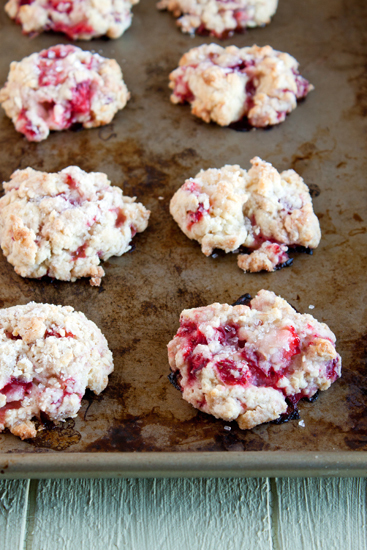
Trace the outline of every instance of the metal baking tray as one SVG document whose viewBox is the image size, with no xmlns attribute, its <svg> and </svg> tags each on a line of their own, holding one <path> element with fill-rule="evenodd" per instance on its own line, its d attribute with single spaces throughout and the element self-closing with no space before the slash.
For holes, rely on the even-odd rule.
<svg viewBox="0 0 367 550">
<path fill-rule="evenodd" d="M 213 39 L 182 35 L 170 14 L 157 12 L 153 0 L 135 6 L 133 25 L 121 39 L 80 42 L 81 47 L 118 59 L 132 97 L 126 108 L 117 115 L 112 124 L 99 129 L 53 133 L 44 143 L 27 143 L 2 111 L 0 115 L 1 179 L 8 180 L 13 170 L 30 166 L 38 170 L 57 171 L 73 163 L 88 171 L 102 171 L 127 194 L 137 196 L 152 212 L 148 230 L 134 238 L 135 251 L 104 263 L 106 275 L 99 289 L 91 287 L 86 279 L 73 283 L 20 278 L 1 254 L 0 307 L 7 307 L 34 301 L 74 306 L 99 325 L 106 336 L 114 355 L 115 371 L 106 390 L 99 396 L 87 394 L 78 416 L 57 427 L 45 429 L 36 439 L 22 442 L 7 432 L 0 435 L 0 474 L 6 477 L 217 475 L 365 475 L 367 463 L 367 414 L 365 279 L 367 266 L 366 249 L 367 81 L 365 66 L 367 51 L 367 5 L 363 0 L 281 1 L 271 25 L 223 41 L 223 45 L 266 45 L 291 53 L 300 62 L 301 72 L 316 88 L 281 125 L 271 129 L 240 132 L 205 123 L 192 116 L 188 106 L 174 106 L 169 102 L 168 75 L 186 50 Z M 328 324 L 336 334 L 343 361 L 343 377 L 313 403 L 300 402 L 303 427 L 295 420 L 282 425 L 267 424 L 245 431 L 193 409 L 169 383 L 166 345 L 177 330 L 181 309 L 209 304 L 215 301 L 232 303 L 243 293 L 255 294 L 261 288 L 274 290 L 302 312 L 308 312 Z M 243 274 L 232 254 L 206 259 L 198 244 L 186 238 L 169 215 L 169 201 L 176 188 L 200 169 L 238 163 L 246 169 L 255 154 L 272 163 L 280 170 L 294 168 L 312 189 L 315 209 L 322 227 L 322 242 L 312 256 L 297 254 L 293 266 L 271 274 Z M 2 11 L 0 18 L 2 47 L 0 81 L 5 82 L 10 62 L 66 40 L 62 35 L 44 34 L 30 40 Z"/>
</svg>

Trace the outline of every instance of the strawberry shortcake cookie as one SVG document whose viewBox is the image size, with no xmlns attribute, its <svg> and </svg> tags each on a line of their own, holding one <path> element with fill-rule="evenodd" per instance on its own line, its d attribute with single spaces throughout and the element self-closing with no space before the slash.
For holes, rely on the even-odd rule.
<svg viewBox="0 0 367 550">
<path fill-rule="evenodd" d="M 215 303 L 209 306 L 186 310 L 181 313 L 179 330 L 168 346 L 168 354 L 171 371 L 170 379 L 181 391 L 184 399 L 200 410 L 227 421 L 236 420 L 241 429 L 249 429 L 259 424 L 280 419 L 295 410 L 300 399 L 313 397 L 319 390 L 324 391 L 341 375 L 341 359 L 335 348 L 335 337 L 327 325 L 319 322 L 310 315 L 297 313 L 285 300 L 266 290 L 262 290 L 246 305 L 231 305 Z"/>
<path fill-rule="evenodd" d="M 193 34 L 208 34 L 216 37 L 220 39 L 230 37 L 236 32 L 240 32 L 247 28 L 251 27 L 262 26 L 269 23 L 271 18 L 275 14 L 279 0 L 160 0 L 157 5 L 158 9 L 171 11 L 175 17 L 178 17 L 177 24 L 183 32 Z"/>
<path fill-rule="evenodd" d="M 320 243 L 321 234 L 318 219 L 313 211 L 312 201 L 308 188 L 301 177 L 293 169 L 280 173 L 269 163 L 262 161 L 258 156 L 251 160 L 252 167 L 248 172 L 237 165 L 227 165 L 220 169 L 201 170 L 194 178 L 188 179 L 172 198 L 170 204 L 171 214 L 185 235 L 201 244 L 202 252 L 207 256 L 211 255 L 215 249 L 221 249 L 227 252 L 244 252 L 238 255 L 238 265 L 245 271 L 253 272 L 274 270 L 292 263 L 287 253 L 289 247 L 300 247 L 310 252 Z"/>
<path fill-rule="evenodd" d="M 43 31 L 50 31 L 61 32 L 67 35 L 70 39 L 75 40 L 79 39 L 86 40 L 105 35 L 111 38 L 119 38 L 131 24 L 132 16 L 131 11 L 132 5 L 137 4 L 139 0 L 9 0 L 5 6 L 5 10 L 9 16 L 21 25 L 25 34 L 37 34 Z"/>
<path fill-rule="evenodd" d="M 7 82 L 0 92 L 0 102 L 6 113 L 12 120 L 17 131 L 22 132 L 29 141 L 41 141 L 48 137 L 50 130 L 65 130 L 78 123 L 85 128 L 92 128 L 110 123 L 117 111 L 124 108 L 130 96 L 123 79 L 121 70 L 116 61 L 102 57 L 71 45 L 58 45 L 31 55 L 18 62 L 11 63 Z"/>
<path fill-rule="evenodd" d="M 82 313 L 74 311 L 69 305 L 65 307 L 31 302 L 31 303 L 0 310 L 0 432 L 7 428 L 15 435 L 24 439 L 36 437 L 36 423 L 31 419 L 62 421 L 69 417 L 75 417 L 81 405 L 81 400 L 87 388 L 98 394 L 104 390 L 108 382 L 108 376 L 113 370 L 113 359 L 106 340 L 99 328 Z"/>
<path fill-rule="evenodd" d="M 16 171 L 11 177 L 11 181 L 3 183 L 5 194 L 0 200 L 0 243 L 7 260 L 14 266 L 16 273 L 24 277 L 40 278 L 45 275 L 65 281 L 74 281 L 81 277 L 91 277 L 90 284 L 98 287 L 105 273 L 99 262 L 113 256 L 120 256 L 131 249 L 130 242 L 134 235 L 146 229 L 150 213 L 141 203 L 136 203 L 134 198 L 124 196 L 120 188 L 111 185 L 106 175 L 102 173 L 87 173 L 75 166 L 71 166 L 58 173 L 48 173 L 36 171 L 30 168 Z"/>
<path fill-rule="evenodd" d="M 180 60 L 179 67 L 170 74 L 171 101 L 175 104 L 182 103 L 189 103 L 193 114 L 207 122 L 213 121 L 222 126 L 227 126 L 238 121 L 246 119 L 249 125 L 255 127 L 265 127 L 281 123 L 291 111 L 296 108 L 298 100 L 306 97 L 314 87 L 298 73 L 298 62 L 289 54 L 276 51 L 271 46 L 260 47 L 256 46 L 240 48 L 233 46 L 224 48 L 214 43 L 190 49 Z"/>
</svg>

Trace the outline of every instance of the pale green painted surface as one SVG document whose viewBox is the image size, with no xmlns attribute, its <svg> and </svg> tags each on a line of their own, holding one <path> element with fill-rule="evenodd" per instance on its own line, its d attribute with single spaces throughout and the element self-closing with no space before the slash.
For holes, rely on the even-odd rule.
<svg viewBox="0 0 367 550">
<path fill-rule="evenodd" d="M 295 479 L 175 479 L 77 480 L 1 481 L 0 486 L 0 550 L 10 550 L 212 550 L 367 550 L 366 519 L 366 480 L 357 478 Z"/>
</svg>

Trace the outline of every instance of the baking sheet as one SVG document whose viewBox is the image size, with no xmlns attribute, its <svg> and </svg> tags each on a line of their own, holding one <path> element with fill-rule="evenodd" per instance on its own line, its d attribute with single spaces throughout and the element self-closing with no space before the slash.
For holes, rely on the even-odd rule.
<svg viewBox="0 0 367 550">
<path fill-rule="evenodd" d="M 143 0 L 134 9 L 133 25 L 120 40 L 79 41 L 78 45 L 119 61 L 132 98 L 110 125 L 99 129 L 53 133 L 44 143 L 28 143 L 0 111 L 1 179 L 8 180 L 14 169 L 30 166 L 37 170 L 57 171 L 73 163 L 88 171 L 102 171 L 127 194 L 137 196 L 152 212 L 148 231 L 135 237 L 136 250 L 104 263 L 106 275 L 100 288 L 92 288 L 86 279 L 71 284 L 58 281 L 21 279 L 1 254 L 0 307 L 8 307 L 33 301 L 69 305 L 84 312 L 106 335 L 115 360 L 115 371 L 106 390 L 99 397 L 88 393 L 77 417 L 58 427 L 47 429 L 32 441 L 21 441 L 8 433 L 0 435 L 0 471 L 3 476 L 94 475 L 160 475 L 172 470 L 172 475 L 239 474 L 289 475 L 292 464 L 295 473 L 321 474 L 326 471 L 362 475 L 367 465 L 367 415 L 365 277 L 367 264 L 366 252 L 367 30 L 367 4 L 362 0 L 282 1 L 271 25 L 223 41 L 223 45 L 269 45 L 294 55 L 301 65 L 301 72 L 316 88 L 282 124 L 269 130 L 242 132 L 207 124 L 192 116 L 188 106 L 174 106 L 169 102 L 168 75 L 186 49 L 215 40 L 181 34 L 170 14 L 157 12 L 154 1 Z M 312 313 L 318 320 L 326 322 L 335 333 L 343 360 L 343 377 L 313 403 L 299 403 L 304 427 L 296 420 L 282 425 L 266 424 L 246 431 L 193 409 L 169 383 L 166 345 L 177 330 L 181 309 L 205 305 L 215 301 L 232 303 L 243 293 L 254 295 L 261 287 L 275 291 L 302 312 Z M 279 170 L 293 168 L 301 174 L 314 193 L 314 208 L 320 220 L 323 240 L 312 256 L 296 254 L 293 266 L 271 274 L 245 274 L 237 268 L 236 256 L 223 254 L 214 259 L 204 257 L 198 244 L 187 239 L 169 215 L 168 207 L 171 196 L 187 177 L 194 176 L 200 169 L 237 163 L 248 170 L 250 159 L 256 155 L 272 163 Z M 2 53 L 0 61 L 0 83 L 5 82 L 10 62 L 55 44 L 69 42 L 61 35 L 49 34 L 30 39 L 2 12 L 0 18 Z"/>
</svg>

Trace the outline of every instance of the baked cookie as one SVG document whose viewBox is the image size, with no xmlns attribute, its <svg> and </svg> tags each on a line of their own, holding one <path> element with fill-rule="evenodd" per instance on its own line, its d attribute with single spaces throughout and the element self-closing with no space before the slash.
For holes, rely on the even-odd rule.
<svg viewBox="0 0 367 550">
<path fill-rule="evenodd" d="M 75 417 L 81 405 L 81 400 L 87 387 L 98 394 L 104 390 L 108 382 L 108 376 L 113 370 L 113 359 L 106 340 L 99 328 L 82 313 L 74 311 L 69 305 L 65 307 L 31 302 L 31 303 L 0 310 L 0 432 L 7 428 L 15 435 L 24 439 L 36 437 L 37 432 L 33 417 L 39 419 L 43 416 L 51 421 L 62 421 L 69 417 Z"/>
<path fill-rule="evenodd" d="M 240 32 L 249 27 L 262 26 L 269 23 L 271 18 L 275 14 L 279 0 L 160 0 L 157 5 L 158 9 L 171 11 L 175 17 L 178 17 L 177 24 L 183 32 L 193 34 L 207 34 L 220 38 L 227 38 L 233 35 L 235 31 Z"/>
<path fill-rule="evenodd" d="M 256 46 L 240 48 L 233 46 L 224 48 L 215 44 L 210 44 L 191 49 L 180 58 L 179 67 L 170 73 L 170 87 L 173 91 L 171 98 L 172 103 L 189 103 L 193 114 L 207 122 L 213 121 L 222 126 L 227 126 L 246 117 L 252 127 L 264 127 L 281 123 L 297 105 L 297 100 L 304 98 L 314 87 L 298 73 L 298 62 L 288 54 L 277 51 L 269 46 L 261 47 Z"/>
<path fill-rule="evenodd" d="M 79 39 L 86 40 L 105 35 L 111 38 L 119 38 L 131 24 L 132 16 L 131 11 L 132 5 L 137 4 L 139 0 L 91 0 L 9 0 L 5 6 L 5 10 L 9 16 L 22 26 L 22 30 L 26 34 L 47 31 L 61 32 L 67 35 L 70 39 L 75 40 Z"/>
<path fill-rule="evenodd" d="M 42 141 L 48 137 L 50 130 L 65 130 L 76 124 L 80 124 L 85 128 L 96 127 L 110 123 L 117 111 L 125 107 L 130 95 L 123 80 L 121 70 L 116 61 L 102 57 L 71 45 L 58 45 L 25 58 L 21 62 L 11 62 L 7 83 L 0 91 L 0 102 L 6 113 L 12 120 L 17 131 L 23 133 L 29 141 Z"/>
<path fill-rule="evenodd" d="M 300 246 L 311 250 L 319 245 L 321 234 L 318 219 L 313 211 L 311 198 L 308 188 L 301 177 L 293 169 L 280 173 L 269 163 L 262 161 L 258 156 L 251 160 L 252 167 L 248 172 L 237 165 L 227 165 L 220 169 L 202 170 L 193 178 L 188 179 L 172 198 L 170 204 L 170 213 L 186 236 L 199 242 L 203 253 L 207 256 L 211 255 L 215 249 L 221 249 L 227 252 L 238 252 L 240 247 L 246 248 L 251 253 L 238 255 L 238 265 L 245 271 L 255 272 L 264 270 L 271 271 L 291 262 L 287 253 L 288 247 Z"/>
<path fill-rule="evenodd" d="M 335 348 L 335 337 L 326 324 L 319 322 L 310 315 L 297 313 L 285 300 L 266 290 L 261 290 L 248 306 L 244 305 L 231 306 L 217 303 L 204 307 L 186 310 L 181 313 L 179 330 L 168 346 L 168 356 L 175 384 L 181 389 L 183 398 L 200 410 L 227 421 L 236 420 L 241 429 L 249 429 L 259 424 L 277 419 L 296 407 L 301 398 L 311 398 L 318 390 L 325 391 L 341 374 L 341 359 Z"/>
<path fill-rule="evenodd" d="M 87 173 L 74 165 L 56 173 L 37 172 L 31 168 L 16 171 L 11 177 L 11 181 L 3 183 L 5 194 L 0 200 L 0 243 L 4 254 L 14 267 L 17 274 L 23 277 L 39 278 L 45 275 L 65 281 L 74 281 L 81 277 L 91 277 L 90 285 L 99 286 L 104 273 L 103 268 L 99 265 L 101 260 L 106 260 L 112 256 L 120 256 L 131 249 L 130 242 L 134 234 L 146 230 L 150 213 L 141 203 L 136 203 L 134 198 L 124 196 L 120 188 L 111 185 L 106 175 L 102 173 Z"/>
</svg>

